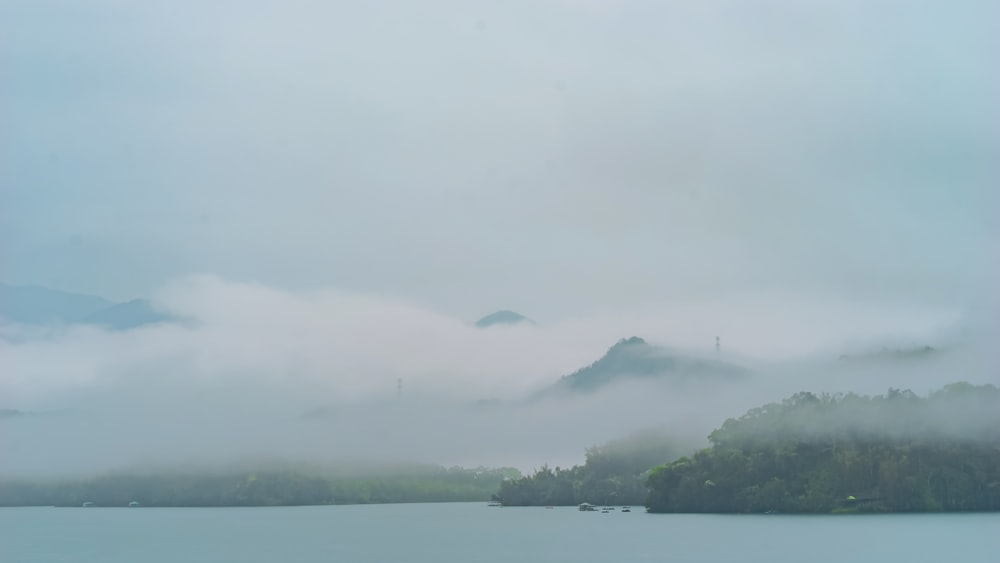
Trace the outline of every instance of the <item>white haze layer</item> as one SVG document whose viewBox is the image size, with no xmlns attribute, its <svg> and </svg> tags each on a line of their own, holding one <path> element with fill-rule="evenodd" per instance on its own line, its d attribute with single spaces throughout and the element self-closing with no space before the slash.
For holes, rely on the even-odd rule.
<svg viewBox="0 0 1000 563">
<path fill-rule="evenodd" d="M 294 293 L 210 276 L 191 276 L 164 286 L 154 300 L 156 307 L 184 319 L 181 323 L 152 325 L 122 332 L 89 327 L 60 327 L 42 331 L 5 324 L 0 341 L 0 407 L 27 413 L 0 419 L 0 473 L 37 476 L 90 473 L 120 467 L 221 464 L 250 460 L 332 463 L 361 460 L 388 461 L 411 460 L 446 464 L 534 466 L 579 463 L 586 447 L 650 427 L 671 431 L 685 449 L 697 447 L 724 419 L 798 391 L 882 393 L 889 387 L 907 388 L 922 394 L 952 381 L 999 382 L 996 355 L 980 344 L 996 332 L 963 311 L 878 308 L 869 303 L 836 302 L 805 295 L 752 295 L 703 303 L 678 302 L 546 324 L 475 328 L 470 319 L 456 319 L 397 299 L 326 289 Z M 752 374 L 737 382 L 624 381 L 594 394 L 532 401 L 530 395 L 599 358 L 616 340 L 634 335 L 681 355 L 718 358 L 751 368 Z M 932 359 L 868 363 L 836 361 L 839 354 L 926 344 L 945 348 Z M 715 335 L 721 336 L 722 351 L 714 351 Z"/>
</svg>

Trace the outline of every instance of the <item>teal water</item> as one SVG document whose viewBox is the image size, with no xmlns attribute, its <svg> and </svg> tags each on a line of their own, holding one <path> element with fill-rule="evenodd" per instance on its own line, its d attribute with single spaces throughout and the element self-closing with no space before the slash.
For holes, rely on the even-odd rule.
<svg viewBox="0 0 1000 563">
<path fill-rule="evenodd" d="M 925 561 L 1000 562 L 1000 514 L 791 516 L 651 515 L 643 512 L 581 513 L 572 508 L 489 508 L 483 503 L 426 504 L 269 508 L 16 508 L 0 509 L 0 561 L 7 563 L 36 562 L 187 562 L 240 563 L 311 562 L 516 563 L 601 561 L 764 562 Z"/>
</svg>

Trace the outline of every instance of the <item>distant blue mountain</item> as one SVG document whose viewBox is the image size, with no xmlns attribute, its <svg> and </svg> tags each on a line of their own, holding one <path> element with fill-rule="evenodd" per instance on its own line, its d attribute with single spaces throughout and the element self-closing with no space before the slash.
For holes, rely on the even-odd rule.
<svg viewBox="0 0 1000 563">
<path fill-rule="evenodd" d="M 918 347 L 902 348 L 889 349 L 891 348 L 886 348 L 876 351 L 850 355 L 846 354 L 839 356 L 838 361 L 855 364 L 874 363 L 889 363 L 901 361 L 911 361 L 931 359 L 939 357 L 943 351 L 927 345 Z"/>
<path fill-rule="evenodd" d="M 153 310 L 148 300 L 138 299 L 123 303 L 115 303 L 97 296 L 67 292 L 36 286 L 17 286 L 0 284 L 0 321 L 28 325 L 58 325 L 81 324 L 97 325 L 116 330 L 124 330 L 154 323 L 173 321 L 177 319 Z"/>
<path fill-rule="evenodd" d="M 99 325 L 116 330 L 125 330 L 151 324 L 175 321 L 175 318 L 158 312 L 153 309 L 149 300 L 143 299 L 134 299 L 134 300 L 110 306 L 85 317 L 82 323 Z"/>
<path fill-rule="evenodd" d="M 60 291 L 36 286 L 16 286 L 0 284 L 0 317 L 14 323 L 38 325 L 75 323 L 90 315 L 114 305 L 114 303 L 97 296 Z"/>
<path fill-rule="evenodd" d="M 506 325 L 525 323 L 534 324 L 530 319 L 518 313 L 507 310 L 501 310 L 490 314 L 476 321 L 475 325 L 480 328 L 485 328 L 499 324 Z"/>
</svg>

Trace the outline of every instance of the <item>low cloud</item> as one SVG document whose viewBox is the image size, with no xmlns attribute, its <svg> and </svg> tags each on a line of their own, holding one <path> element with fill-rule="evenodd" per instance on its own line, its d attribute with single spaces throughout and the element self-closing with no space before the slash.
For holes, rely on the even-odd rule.
<svg viewBox="0 0 1000 563">
<path fill-rule="evenodd" d="M 165 285 L 154 297 L 155 306 L 186 321 L 112 332 L 92 327 L 62 327 L 43 332 L 6 325 L 0 345 L 0 407 L 29 413 L 0 420 L 0 444 L 6 473 L 31 474 L 89 472 L 135 464 L 221 463 L 249 459 L 324 461 L 371 459 L 521 466 L 580 462 L 585 447 L 644 428 L 667 428 L 693 448 L 727 417 L 800 390 L 880 392 L 891 386 L 922 392 L 962 378 L 976 383 L 996 381 L 996 367 L 967 334 L 933 360 L 879 364 L 835 361 L 840 353 L 869 351 L 883 345 L 939 345 L 956 332 L 963 318 L 958 311 L 872 308 L 863 304 L 831 303 L 799 297 L 765 297 L 662 305 L 639 311 L 622 310 L 550 324 L 475 327 L 471 319 L 458 319 L 394 298 L 329 289 L 292 292 L 210 276 L 190 276 Z M 525 398 L 601 356 L 614 341 L 635 334 L 682 355 L 715 356 L 750 367 L 752 375 L 737 383 L 627 381 L 594 394 L 532 402 Z M 722 335 L 722 351 L 714 351 L 714 336 Z"/>
</svg>

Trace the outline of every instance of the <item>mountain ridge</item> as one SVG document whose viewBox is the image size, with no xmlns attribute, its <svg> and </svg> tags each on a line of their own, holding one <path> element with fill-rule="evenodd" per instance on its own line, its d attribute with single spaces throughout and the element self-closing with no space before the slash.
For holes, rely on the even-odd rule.
<svg viewBox="0 0 1000 563">
<path fill-rule="evenodd" d="M 651 345 L 645 340 L 637 336 L 621 339 L 596 361 L 563 377 L 547 390 L 557 390 L 581 392 L 593 391 L 622 379 L 656 378 L 669 376 L 680 379 L 696 378 L 725 379 L 734 379 L 750 374 L 749 369 L 716 359 L 706 359 L 679 355 L 661 347 Z"/>
<path fill-rule="evenodd" d="M 17 324 L 38 326 L 53 325 L 96 325 L 115 330 L 125 330 L 155 323 L 175 321 L 174 317 L 155 311 L 148 299 L 138 299 L 117 303 L 99 296 L 58 290 L 34 285 L 23 286 L 0 283 L 0 322 L 6 321 Z"/>
<path fill-rule="evenodd" d="M 525 316 L 510 310 L 498 310 L 481 318 L 474 323 L 477 328 L 486 328 L 497 325 L 535 324 L 535 322 Z"/>
<path fill-rule="evenodd" d="M 19 324 L 39 324 L 72 323 L 108 307 L 113 306 L 113 302 L 98 296 L 57 290 L 34 285 L 20 286 L 0 283 L 0 317 Z"/>
</svg>

